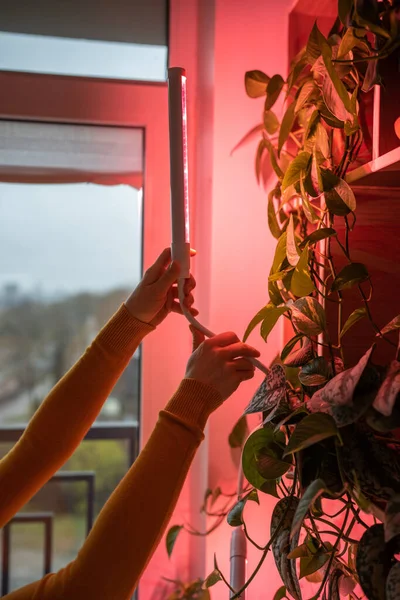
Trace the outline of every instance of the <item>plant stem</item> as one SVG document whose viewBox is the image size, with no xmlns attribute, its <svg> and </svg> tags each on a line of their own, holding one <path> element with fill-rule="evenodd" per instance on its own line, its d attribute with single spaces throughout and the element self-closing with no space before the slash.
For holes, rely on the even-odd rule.
<svg viewBox="0 0 400 600">
<path fill-rule="evenodd" d="M 272 544 L 275 540 L 280 532 L 280 528 L 285 519 L 290 506 L 289 502 L 274 532 L 269 541 L 264 548 L 262 555 L 258 563 L 253 572 L 245 583 L 239 591 L 235 593 L 231 600 L 235 600 L 240 597 L 243 592 L 248 587 L 255 577 L 263 564 Z M 290 497 L 293 497 L 296 483 L 297 479 L 297 467 L 296 465 L 294 476 L 294 481 L 291 492 Z"/>
</svg>

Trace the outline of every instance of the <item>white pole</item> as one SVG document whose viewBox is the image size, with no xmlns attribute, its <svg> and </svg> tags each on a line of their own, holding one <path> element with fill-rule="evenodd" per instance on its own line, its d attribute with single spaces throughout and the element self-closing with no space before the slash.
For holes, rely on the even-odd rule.
<svg viewBox="0 0 400 600">
<path fill-rule="evenodd" d="M 190 235 L 189 212 L 188 176 L 187 116 L 186 97 L 186 70 L 178 66 L 168 69 L 169 118 L 170 160 L 171 215 L 172 227 L 172 242 L 171 246 L 172 258 L 180 263 L 182 280 L 188 278 L 190 274 Z"/>
</svg>

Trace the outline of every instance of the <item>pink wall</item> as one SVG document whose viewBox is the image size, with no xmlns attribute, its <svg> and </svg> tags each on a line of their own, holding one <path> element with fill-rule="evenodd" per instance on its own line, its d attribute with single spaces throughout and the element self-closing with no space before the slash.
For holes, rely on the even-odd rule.
<svg viewBox="0 0 400 600">
<path fill-rule="evenodd" d="M 264 0 L 254 0 L 250 3 L 239 0 L 216 0 L 215 26 L 214 83 L 213 178 L 210 239 L 211 253 L 210 272 L 211 276 L 210 325 L 218 330 L 235 330 L 241 337 L 250 319 L 267 301 L 267 276 L 272 260 L 275 243 L 267 228 L 267 195 L 257 184 L 254 173 L 255 141 L 231 156 L 230 152 L 240 138 L 261 119 L 263 100 L 251 100 L 246 96 L 243 83 L 245 70 L 260 69 L 271 75 L 278 72 L 286 76 L 288 40 L 287 38 L 288 16 L 292 0 L 282 0 L 278 3 Z M 256 379 L 246 384 L 211 418 L 209 436 L 209 483 L 212 488 L 218 485 L 229 491 L 235 490 L 236 472 L 227 443 L 229 432 L 262 379 L 258 373 Z M 281 584 L 270 555 L 248 592 L 248 600 L 269 600 Z M 225 525 L 207 539 L 207 569 L 212 570 L 213 556 L 217 552 L 219 565 L 229 574 L 229 540 L 232 529 Z M 275 501 L 264 496 L 261 508 L 249 509 L 247 516 L 250 532 L 261 545 L 268 541 L 270 515 Z M 268 364 L 280 349 L 282 329 L 277 327 L 266 346 L 256 332 L 250 341 L 262 351 L 262 361 Z M 223 584 L 217 584 L 212 598 L 228 598 L 227 591 Z M 258 560 L 259 552 L 249 548 L 249 574 Z"/>
</svg>

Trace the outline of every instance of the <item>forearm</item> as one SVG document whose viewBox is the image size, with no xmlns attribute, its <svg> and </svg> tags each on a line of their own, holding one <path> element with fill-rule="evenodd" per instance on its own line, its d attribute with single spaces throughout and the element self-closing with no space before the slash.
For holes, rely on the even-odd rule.
<svg viewBox="0 0 400 600">
<path fill-rule="evenodd" d="M 0 463 L 0 526 L 7 522 L 66 461 L 77 447 L 98 415 L 102 407 L 144 336 L 153 328 L 138 321 L 131 316 L 126 308 L 122 306 L 100 333 L 81 358 L 52 390 L 33 417 L 22 437 L 11 451 Z"/>
<path fill-rule="evenodd" d="M 174 397 L 161 414 L 155 429 L 143 451 L 113 494 L 100 514 L 77 559 L 62 571 L 47 578 L 40 590 L 40 600 L 71 600 L 85 600 L 98 597 L 104 600 L 126 600 L 137 585 L 140 577 L 160 540 L 171 516 L 196 450 L 203 437 L 203 431 L 208 414 L 222 402 L 218 392 L 208 386 L 189 380 L 185 380 Z"/>
</svg>

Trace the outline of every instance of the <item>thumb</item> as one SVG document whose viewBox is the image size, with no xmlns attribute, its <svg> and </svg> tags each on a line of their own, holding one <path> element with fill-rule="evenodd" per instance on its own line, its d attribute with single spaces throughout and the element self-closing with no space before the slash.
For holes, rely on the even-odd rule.
<svg viewBox="0 0 400 600">
<path fill-rule="evenodd" d="M 190 330 L 192 334 L 193 344 L 192 350 L 193 352 L 199 347 L 202 342 L 204 342 L 205 338 L 204 334 L 197 329 L 192 325 L 189 326 Z"/>
<path fill-rule="evenodd" d="M 159 292 L 167 293 L 172 285 L 175 283 L 179 276 L 180 271 L 180 267 L 179 262 L 173 261 L 165 271 L 156 283 L 157 288 Z"/>
</svg>

